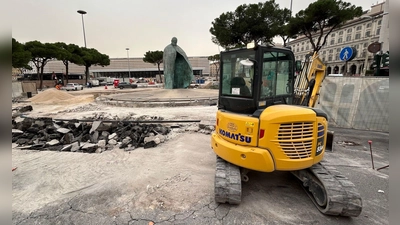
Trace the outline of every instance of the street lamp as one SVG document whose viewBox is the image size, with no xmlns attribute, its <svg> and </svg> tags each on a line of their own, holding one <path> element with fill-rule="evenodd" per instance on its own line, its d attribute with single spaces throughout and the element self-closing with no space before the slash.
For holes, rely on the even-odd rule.
<svg viewBox="0 0 400 225">
<path fill-rule="evenodd" d="M 79 10 L 77 11 L 80 15 L 81 13 L 82 18 L 83 32 L 84 37 L 84 41 L 85 49 L 87 47 L 86 44 L 85 30 L 84 23 L 83 15 L 87 13 L 87 12 L 83 10 Z"/>
<path fill-rule="evenodd" d="M 128 61 L 128 68 L 129 74 L 129 78 L 131 78 L 130 69 L 129 56 L 129 48 L 126 48 Z"/>
<path fill-rule="evenodd" d="M 83 15 L 87 13 L 87 12 L 83 10 L 79 10 L 77 11 L 80 15 L 81 13 L 82 23 L 83 28 L 84 42 L 85 48 L 87 48 L 86 42 L 85 31 L 84 22 Z M 88 84 L 89 69 L 86 65 L 85 68 L 85 80 L 87 86 Z"/>
<path fill-rule="evenodd" d="M 368 40 L 368 44 L 371 44 L 372 38 L 375 34 L 375 19 L 384 15 L 387 15 L 388 13 L 389 12 L 384 12 L 375 16 L 371 16 L 365 15 L 360 17 L 366 19 L 370 19 L 372 23 L 371 33 Z M 366 74 L 368 59 L 368 51 L 366 48 L 366 54 L 364 64 L 363 72 L 363 76 L 367 75 Z M 367 47 L 368 49 L 368 46 Z"/>
</svg>

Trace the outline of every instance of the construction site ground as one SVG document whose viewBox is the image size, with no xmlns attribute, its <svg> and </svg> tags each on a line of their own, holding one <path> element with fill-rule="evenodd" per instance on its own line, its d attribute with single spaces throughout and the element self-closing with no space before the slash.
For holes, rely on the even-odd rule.
<svg viewBox="0 0 400 225">
<path fill-rule="evenodd" d="M 182 128 L 173 130 L 174 134 L 172 138 L 154 148 L 138 148 L 130 152 L 119 149 L 90 154 L 74 152 L 66 152 L 22 150 L 12 146 L 12 198 L 12 214 L 13 224 L 169 224 L 321 224 L 358 224 L 362 225 L 389 224 L 389 168 L 377 169 L 389 165 L 389 134 L 375 131 L 365 131 L 330 127 L 335 132 L 334 151 L 325 153 L 325 159 L 353 182 L 361 194 L 363 202 L 363 210 L 359 217 L 351 218 L 322 215 L 308 197 L 297 180 L 288 172 L 278 172 L 268 173 L 252 172 L 248 174 L 250 180 L 242 185 L 242 201 L 240 205 L 217 204 L 214 200 L 214 174 L 216 157 L 210 146 L 210 135 Z M 81 102 L 77 101 L 53 103 L 48 99 L 42 103 L 25 102 L 15 103 L 13 107 L 30 104 L 34 110 L 25 114 L 31 117 L 48 117 L 70 119 L 78 119 L 98 113 L 122 117 L 128 115 L 134 117 L 143 115 L 158 116 L 172 120 L 200 120 L 213 125 L 217 109 L 216 105 L 206 105 L 171 107 L 120 107 L 103 104 L 83 97 Z M 74 95 L 93 95 L 98 92 L 113 91 L 133 94 L 148 92 L 149 96 L 157 92 L 166 91 L 161 89 L 104 90 L 104 86 L 70 93 Z M 196 90 L 175 91 L 175 96 L 180 98 L 191 95 L 199 96 Z M 369 140 L 371 140 L 374 164 L 375 169 L 372 168 Z M 217 94 L 216 90 L 201 90 L 201 93 Z M 182 127 L 195 126 L 197 124 L 182 124 Z"/>
</svg>

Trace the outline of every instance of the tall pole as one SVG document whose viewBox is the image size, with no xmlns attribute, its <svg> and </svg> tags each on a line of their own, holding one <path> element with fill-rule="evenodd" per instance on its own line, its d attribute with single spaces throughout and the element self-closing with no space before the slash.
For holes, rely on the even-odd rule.
<svg viewBox="0 0 400 225">
<path fill-rule="evenodd" d="M 85 30 L 83 15 L 87 13 L 87 12 L 83 10 L 79 10 L 77 11 L 80 15 L 81 13 L 82 23 L 83 29 L 84 43 L 85 48 L 87 47 L 86 43 Z"/>
<path fill-rule="evenodd" d="M 83 15 L 87 13 L 87 12 L 83 10 L 79 10 L 77 11 L 80 15 L 81 13 L 82 23 L 83 28 L 84 42 L 85 48 L 87 48 L 86 41 L 85 31 L 84 22 Z M 85 83 L 87 86 L 88 82 L 89 70 L 88 66 L 85 65 Z"/>
<path fill-rule="evenodd" d="M 290 18 L 292 18 L 292 1 L 294 0 L 291 0 L 290 5 Z M 290 40 L 290 37 L 288 37 L 287 41 L 289 44 Z"/>
<path fill-rule="evenodd" d="M 128 64 L 129 78 L 130 79 L 131 78 L 130 69 L 129 56 L 129 48 L 126 48 L 127 52 Z"/>
</svg>

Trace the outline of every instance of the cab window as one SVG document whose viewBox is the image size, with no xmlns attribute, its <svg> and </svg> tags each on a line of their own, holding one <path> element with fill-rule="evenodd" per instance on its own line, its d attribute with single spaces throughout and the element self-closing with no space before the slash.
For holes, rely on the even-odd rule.
<svg viewBox="0 0 400 225">
<path fill-rule="evenodd" d="M 243 64 L 243 61 L 249 59 L 254 59 L 254 51 L 248 50 L 250 51 L 244 51 L 239 53 L 235 52 L 229 53 L 223 55 L 221 60 L 222 64 L 221 68 L 222 76 L 222 94 L 227 95 L 241 97 L 252 97 L 253 93 L 252 88 L 252 81 L 254 77 L 254 65 L 247 65 Z"/>
</svg>

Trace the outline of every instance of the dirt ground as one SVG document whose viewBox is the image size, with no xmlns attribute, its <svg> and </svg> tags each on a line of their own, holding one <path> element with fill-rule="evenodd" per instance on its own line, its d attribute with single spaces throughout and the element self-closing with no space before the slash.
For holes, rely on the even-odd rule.
<svg viewBox="0 0 400 225">
<path fill-rule="evenodd" d="M 20 150 L 13 145 L 12 154 L 13 175 L 12 188 L 12 198 L 13 224 L 207 224 L 388 224 L 388 189 L 389 177 L 388 172 L 372 170 L 363 139 L 359 139 L 360 145 L 349 151 L 347 147 L 339 144 L 355 133 L 351 132 L 345 135 L 338 135 L 335 153 L 327 154 L 326 158 L 360 188 L 363 199 L 364 208 L 362 214 L 356 218 L 348 218 L 325 216 L 318 212 L 295 179 L 287 172 L 265 173 L 249 172 L 250 181 L 243 184 L 242 204 L 235 206 L 214 203 L 214 179 L 215 155 L 210 146 L 210 135 L 184 129 L 197 124 L 184 124 L 181 128 L 175 129 L 167 141 L 154 148 L 147 149 L 139 148 L 129 152 L 119 149 L 91 154 L 67 152 Z M 33 104 L 33 111 L 28 114 L 32 117 L 47 116 L 63 119 L 81 118 L 101 114 L 111 118 L 138 117 L 144 115 L 161 116 L 167 119 L 187 119 L 213 121 L 217 109 L 216 106 L 201 106 L 166 108 L 128 108 L 107 106 L 96 103 L 85 103 L 59 105 Z M 388 162 L 388 140 L 388 134 L 374 133 L 376 140 L 376 164 L 381 166 Z M 358 134 L 357 137 L 369 137 L 370 133 Z"/>
</svg>

